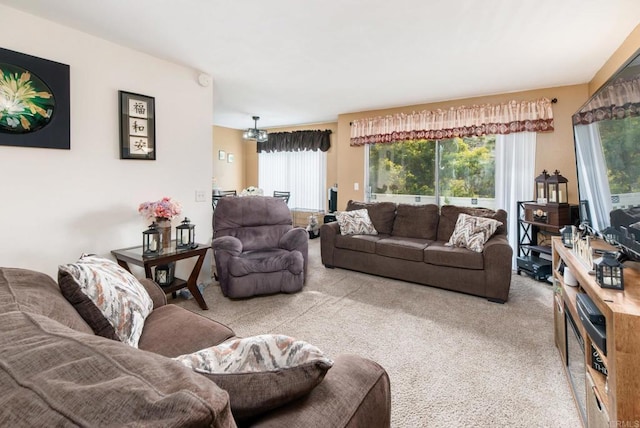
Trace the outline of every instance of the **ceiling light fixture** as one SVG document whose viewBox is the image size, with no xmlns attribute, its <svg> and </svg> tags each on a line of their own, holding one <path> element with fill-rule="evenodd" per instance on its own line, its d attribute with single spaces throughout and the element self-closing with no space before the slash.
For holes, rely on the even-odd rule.
<svg viewBox="0 0 640 428">
<path fill-rule="evenodd" d="M 248 140 L 255 140 L 258 142 L 266 142 L 268 139 L 268 135 L 266 130 L 262 130 L 257 128 L 257 121 L 260 119 L 259 116 L 253 116 L 254 124 L 254 128 L 249 128 L 243 132 L 243 139 Z"/>
</svg>

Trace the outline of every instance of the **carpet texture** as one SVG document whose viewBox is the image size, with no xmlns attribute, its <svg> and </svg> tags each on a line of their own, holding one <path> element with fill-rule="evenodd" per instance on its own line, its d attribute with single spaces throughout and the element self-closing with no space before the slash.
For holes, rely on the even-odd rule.
<svg viewBox="0 0 640 428">
<path fill-rule="evenodd" d="M 378 361 L 388 372 L 392 384 L 392 427 L 580 427 L 580 422 L 553 338 L 552 290 L 550 285 L 514 274 L 508 303 L 503 305 L 489 302 L 482 298 L 340 269 L 326 269 L 320 262 L 319 239 L 310 241 L 309 273 L 306 285 L 301 292 L 291 295 L 281 294 L 241 300 L 231 300 L 223 297 L 217 283 L 205 288 L 203 295 L 211 310 L 202 311 L 194 300 L 175 299 L 171 302 L 226 324 L 242 337 L 268 333 L 288 335 L 311 343 L 332 356 L 344 353 L 356 354 Z"/>
</svg>

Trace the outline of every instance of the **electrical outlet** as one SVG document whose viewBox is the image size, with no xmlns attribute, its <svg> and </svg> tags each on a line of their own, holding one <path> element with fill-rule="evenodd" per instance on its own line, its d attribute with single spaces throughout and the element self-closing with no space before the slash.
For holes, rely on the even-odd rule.
<svg viewBox="0 0 640 428">
<path fill-rule="evenodd" d="M 360 183 L 356 182 L 354 184 L 354 190 L 357 190 L 355 191 L 359 190 L 359 184 Z"/>
<path fill-rule="evenodd" d="M 206 191 L 204 190 L 196 190 L 195 195 L 195 201 L 198 202 L 205 202 L 206 200 Z"/>
</svg>

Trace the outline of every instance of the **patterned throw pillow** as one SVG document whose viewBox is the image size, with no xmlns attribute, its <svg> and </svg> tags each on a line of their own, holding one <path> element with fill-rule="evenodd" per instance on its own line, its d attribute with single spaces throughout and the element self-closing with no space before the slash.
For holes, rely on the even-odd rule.
<svg viewBox="0 0 640 428">
<path fill-rule="evenodd" d="M 457 220 L 454 231 L 449 240 L 446 246 L 463 247 L 476 252 L 482 252 L 486 241 L 494 234 L 498 227 L 503 223 L 489 218 L 472 216 L 467 214 L 460 213 Z"/>
<path fill-rule="evenodd" d="M 91 255 L 83 255 L 76 263 L 59 266 L 58 275 L 58 281 L 62 293 L 91 327 L 97 335 L 121 341 L 134 347 L 138 347 L 138 342 L 142 332 L 145 320 L 153 309 L 153 302 L 143 285 L 130 273 L 111 260 Z"/>
<path fill-rule="evenodd" d="M 370 235 L 376 235 L 378 234 L 370 219 L 367 209 L 356 210 L 339 212 L 335 215 L 340 228 L 341 235 L 363 234 Z"/>
<path fill-rule="evenodd" d="M 308 393 L 321 382 L 327 372 L 334 362 L 316 347 L 305 342 L 284 335 L 261 335 L 240 339 L 233 339 L 216 346 L 204 349 L 191 354 L 182 355 L 174 359 L 211 379 L 221 388 L 226 390 L 229 394 L 232 412 L 235 418 L 240 420 L 252 417 L 280 406 L 296 399 Z"/>
</svg>

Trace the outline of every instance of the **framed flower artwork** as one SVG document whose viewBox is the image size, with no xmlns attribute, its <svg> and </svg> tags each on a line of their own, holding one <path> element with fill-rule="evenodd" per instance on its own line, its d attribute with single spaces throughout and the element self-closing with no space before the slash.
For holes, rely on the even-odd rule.
<svg viewBox="0 0 640 428">
<path fill-rule="evenodd" d="M 0 145 L 40 148 L 70 149 L 70 74 L 68 65 L 6 49 L 0 48 Z"/>
<path fill-rule="evenodd" d="M 155 99 L 152 97 L 123 91 L 119 91 L 120 127 L 120 159 L 132 159 L 155 160 L 156 156 L 155 127 Z"/>
</svg>

